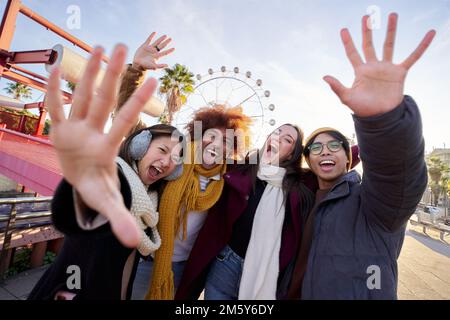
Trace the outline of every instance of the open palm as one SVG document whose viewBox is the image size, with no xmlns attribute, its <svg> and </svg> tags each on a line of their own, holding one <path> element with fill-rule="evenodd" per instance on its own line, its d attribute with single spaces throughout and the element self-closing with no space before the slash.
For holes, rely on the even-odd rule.
<svg viewBox="0 0 450 320">
<path fill-rule="evenodd" d="M 324 79 L 338 96 L 342 102 L 350 108 L 356 115 L 363 116 L 370 116 L 382 114 L 388 112 L 398 106 L 403 99 L 404 85 L 407 73 L 412 66 L 423 54 L 430 44 L 436 34 L 434 30 L 427 33 L 415 51 L 404 61 L 400 64 L 395 64 L 392 62 L 397 24 L 398 17 L 396 13 L 389 15 L 388 29 L 383 51 L 383 60 L 378 60 L 375 51 L 372 40 L 372 31 L 368 24 L 369 16 L 364 16 L 362 20 L 363 44 L 363 48 L 364 56 L 366 61 L 364 62 L 355 47 L 352 39 L 347 29 L 341 30 L 341 37 L 348 57 L 354 69 L 355 75 L 355 79 L 351 88 L 346 88 L 336 79 L 330 76 L 323 77 Z"/>
<path fill-rule="evenodd" d="M 166 50 L 162 50 L 173 40 L 165 35 L 160 37 L 152 43 L 152 41 L 156 33 L 152 32 L 148 38 L 137 50 L 134 56 L 133 63 L 133 67 L 143 70 L 155 70 L 165 68 L 167 67 L 167 64 L 159 64 L 158 61 L 160 58 L 169 55 L 176 49 L 172 48 Z"/>
<path fill-rule="evenodd" d="M 135 92 L 118 114 L 109 133 L 104 135 L 103 130 L 109 114 L 117 99 L 117 87 L 120 75 L 123 68 L 127 49 L 121 44 L 115 48 L 102 83 L 98 90 L 94 94 L 95 79 L 100 67 L 100 62 L 103 50 L 100 48 L 95 49 L 81 81 L 78 85 L 74 95 L 72 106 L 72 112 L 69 118 L 65 119 L 62 107 L 62 101 L 59 86 L 59 72 L 56 68 L 50 75 L 47 98 L 47 104 L 52 120 L 52 125 L 50 136 L 58 156 L 64 177 L 75 189 L 86 205 L 103 215 L 108 219 L 115 234 L 124 245 L 131 247 L 136 247 L 140 240 L 137 225 L 123 203 L 115 161 L 123 137 L 133 125 L 141 109 L 154 92 L 156 85 L 156 81 L 151 79 Z"/>
</svg>

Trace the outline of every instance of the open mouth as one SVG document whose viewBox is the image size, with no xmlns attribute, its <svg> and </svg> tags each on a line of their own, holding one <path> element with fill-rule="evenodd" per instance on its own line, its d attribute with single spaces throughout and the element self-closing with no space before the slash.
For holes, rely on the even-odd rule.
<svg viewBox="0 0 450 320">
<path fill-rule="evenodd" d="M 267 147 L 266 151 L 268 152 L 266 153 L 270 153 L 274 154 L 278 152 L 278 148 L 277 146 L 273 144 L 269 144 Z"/>
<path fill-rule="evenodd" d="M 210 156 L 214 158 L 217 157 L 218 153 L 212 149 L 207 149 L 206 152 L 210 154 Z"/>
<path fill-rule="evenodd" d="M 319 164 L 321 168 L 325 171 L 329 171 L 333 169 L 334 168 L 336 164 L 335 161 L 331 160 L 322 160 Z"/>
<path fill-rule="evenodd" d="M 164 171 L 160 168 L 152 165 L 152 166 L 149 167 L 148 173 L 150 178 L 155 179 L 162 175 Z"/>
</svg>

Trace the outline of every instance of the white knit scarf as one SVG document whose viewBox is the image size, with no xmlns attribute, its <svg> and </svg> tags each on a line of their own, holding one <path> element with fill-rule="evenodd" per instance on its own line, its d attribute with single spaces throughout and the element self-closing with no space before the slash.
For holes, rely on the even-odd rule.
<svg viewBox="0 0 450 320">
<path fill-rule="evenodd" d="M 159 219 L 159 214 L 157 210 L 158 204 L 158 195 L 156 191 L 148 191 L 148 186 L 144 185 L 137 173 L 137 168 L 135 164 L 131 167 L 121 158 L 117 156 L 116 161 L 120 166 L 130 186 L 132 196 L 131 207 L 130 211 L 135 218 L 138 225 L 141 231 L 141 241 L 137 248 L 137 249 L 143 256 L 147 256 L 157 250 L 161 244 L 161 239 L 158 231 L 156 227 Z M 144 232 L 149 227 L 151 231 L 151 236 L 149 236 Z"/>
<path fill-rule="evenodd" d="M 266 186 L 255 213 L 250 240 L 245 257 L 239 291 L 239 300 L 272 300 L 276 299 L 276 293 L 279 270 L 279 256 L 283 223 L 285 214 L 285 207 L 284 196 L 282 188 L 282 182 L 286 172 L 284 168 L 274 166 L 265 164 L 260 164 L 257 175 L 259 179 L 267 182 Z"/>
</svg>

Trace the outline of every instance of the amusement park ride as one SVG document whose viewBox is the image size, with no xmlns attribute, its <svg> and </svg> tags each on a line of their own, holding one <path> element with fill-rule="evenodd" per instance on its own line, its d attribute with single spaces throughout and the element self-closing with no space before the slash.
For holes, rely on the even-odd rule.
<svg viewBox="0 0 450 320">
<path fill-rule="evenodd" d="M 19 0 L 8 0 L 0 26 L 0 77 L 28 86 L 45 94 L 48 78 L 29 70 L 22 65 L 39 64 L 44 65 L 47 71 L 51 71 L 52 66 L 59 65 L 63 71 L 64 80 L 77 84 L 87 62 L 86 58 L 59 43 L 52 47 L 28 51 L 13 51 L 11 46 L 15 33 L 17 17 L 21 14 L 89 54 L 93 51 L 92 47 L 57 26 L 26 6 Z M 0 106 L 24 110 L 31 109 L 39 109 L 39 118 L 30 136 L 7 127 L 0 123 L 0 174 L 24 186 L 22 192 L 32 191 L 37 195 L 51 196 L 62 178 L 56 155 L 51 143 L 42 137 L 47 115 L 44 96 L 41 102 L 25 103 L 19 100 L 0 96 Z M 222 66 L 219 71 L 208 70 L 208 74 L 195 76 L 199 83 L 189 97 L 186 104 L 176 116 L 174 124 L 181 127 L 188 121 L 193 112 L 204 106 L 211 106 L 216 103 L 231 106 L 241 106 L 244 112 L 253 119 L 252 132 L 256 143 L 266 124 L 273 126 L 276 120 L 265 120 L 265 112 L 275 110 L 275 105 L 267 103 L 271 91 L 264 90 L 260 79 L 253 80 L 249 71 L 241 73 L 237 67 L 229 70 Z M 7 217 L 0 212 L 0 235 L 4 235 L 0 240 L 0 276 L 4 273 L 10 263 L 14 248 L 32 243 L 38 257 L 34 266 L 39 265 L 48 241 L 61 239 L 61 235 L 54 232 L 48 219 L 49 212 L 37 218 L 47 218 L 45 228 L 33 233 L 33 238 L 18 235 L 16 220 L 25 219 L 16 210 L 16 203 L 25 203 L 48 202 L 52 198 L 25 198 L 8 201 L 0 199 L 0 209 L 5 202 L 12 207 Z M 142 111 L 149 115 L 157 118 L 164 110 L 164 105 L 158 98 L 152 97 Z M 72 94 L 62 90 L 64 104 L 71 104 Z M 103 62 L 108 63 L 108 58 L 104 55 Z M 35 228 L 30 224 L 26 229 Z M 97 84 L 102 76 L 100 72 Z"/>
</svg>

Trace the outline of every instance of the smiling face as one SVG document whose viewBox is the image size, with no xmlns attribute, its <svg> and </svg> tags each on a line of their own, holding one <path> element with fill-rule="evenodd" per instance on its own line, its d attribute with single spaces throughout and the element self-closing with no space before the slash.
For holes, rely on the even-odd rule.
<svg viewBox="0 0 450 320">
<path fill-rule="evenodd" d="M 202 138 L 202 166 L 206 169 L 210 169 L 214 167 L 218 164 L 222 164 L 226 158 L 230 156 L 232 152 L 233 141 L 234 137 L 226 136 L 226 128 L 213 128 L 205 131 Z"/>
<path fill-rule="evenodd" d="M 339 143 L 334 145 L 338 151 L 330 151 L 326 144 L 332 141 L 336 141 L 336 138 L 326 133 L 322 133 L 315 138 L 312 147 L 315 143 L 319 143 L 323 144 L 321 152 L 316 155 L 310 150 L 308 157 L 311 170 L 317 175 L 320 189 L 328 189 L 334 186 L 339 178 L 346 174 L 347 170 L 347 165 L 349 162 L 344 147 Z M 332 145 L 331 149 L 335 150 Z"/>
<path fill-rule="evenodd" d="M 278 166 L 285 161 L 290 159 L 294 150 L 296 142 L 298 138 L 298 134 L 297 130 L 293 127 L 289 125 L 284 125 L 277 129 L 267 138 L 266 142 L 263 147 L 263 151 L 261 159 L 262 163 L 270 164 Z"/>
<path fill-rule="evenodd" d="M 138 163 L 138 174 L 144 184 L 149 185 L 157 181 L 170 175 L 175 169 L 180 158 L 182 147 L 180 143 L 169 136 L 160 136 L 153 139 L 146 154 Z"/>
</svg>

